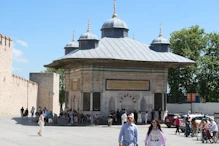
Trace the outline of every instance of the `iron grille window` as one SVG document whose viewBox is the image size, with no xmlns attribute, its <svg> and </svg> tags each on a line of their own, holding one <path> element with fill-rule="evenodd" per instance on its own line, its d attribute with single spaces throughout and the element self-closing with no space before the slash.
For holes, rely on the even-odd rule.
<svg viewBox="0 0 219 146">
<path fill-rule="evenodd" d="M 93 111 L 100 111 L 100 93 L 98 92 L 94 92 L 93 95 Z"/>
<path fill-rule="evenodd" d="M 90 93 L 85 92 L 84 94 L 83 92 L 83 111 L 90 111 Z"/>
</svg>

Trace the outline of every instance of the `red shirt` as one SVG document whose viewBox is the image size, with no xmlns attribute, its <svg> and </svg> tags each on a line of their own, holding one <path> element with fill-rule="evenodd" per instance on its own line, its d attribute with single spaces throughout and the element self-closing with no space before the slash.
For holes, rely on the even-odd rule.
<svg viewBox="0 0 219 146">
<path fill-rule="evenodd" d="M 175 125 L 178 126 L 180 126 L 180 121 L 178 117 L 175 121 Z"/>
</svg>

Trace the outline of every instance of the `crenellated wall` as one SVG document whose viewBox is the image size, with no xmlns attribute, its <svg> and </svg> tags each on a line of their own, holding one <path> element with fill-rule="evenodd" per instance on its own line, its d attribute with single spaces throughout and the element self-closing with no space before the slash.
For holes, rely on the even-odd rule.
<svg viewBox="0 0 219 146">
<path fill-rule="evenodd" d="M 12 66 L 12 43 L 13 45 L 11 38 L 8 37 L 1 34 L 0 35 L 0 109 L 3 109 L 8 108 L 6 107 L 5 106 L 5 101 L 6 103 L 7 99 L 10 99 L 10 92 L 9 92 L 11 89 L 11 84 Z M 4 111 L 0 110 L 0 113 L 4 113 L 2 112 Z M 5 114 L 5 109 L 4 112 Z"/>
<path fill-rule="evenodd" d="M 46 107 L 51 110 L 58 115 L 60 110 L 59 108 L 59 75 L 51 73 L 30 73 L 30 80 L 27 80 L 21 77 L 12 74 L 12 50 L 13 46 L 12 39 L 4 35 L 0 34 L 0 114 L 12 114 L 16 115 L 20 114 L 20 110 L 23 105 L 24 109 L 28 108 L 29 112 L 33 105 L 35 108 L 40 105 L 42 107 Z"/>
<path fill-rule="evenodd" d="M 32 106 L 36 107 L 37 99 L 37 93 L 38 87 L 37 83 L 30 81 L 18 76 L 14 75 L 12 75 L 12 50 L 13 46 L 12 39 L 8 37 L 1 34 L 0 35 L 0 86 L 0 114 L 20 114 L 20 110 L 22 106 L 26 109 L 28 107 L 29 111 L 30 110 Z"/>
<path fill-rule="evenodd" d="M 29 80 L 27 80 L 21 77 L 14 75 L 12 75 L 12 77 L 11 92 L 10 90 L 12 102 L 15 100 L 16 100 L 16 104 L 12 104 L 17 108 L 11 108 L 11 113 L 15 113 L 15 114 L 19 113 L 19 109 L 23 106 L 24 108 L 28 108 L 30 112 L 30 110 L 33 105 L 36 109 L 37 104 L 37 100 L 38 84 Z"/>
</svg>

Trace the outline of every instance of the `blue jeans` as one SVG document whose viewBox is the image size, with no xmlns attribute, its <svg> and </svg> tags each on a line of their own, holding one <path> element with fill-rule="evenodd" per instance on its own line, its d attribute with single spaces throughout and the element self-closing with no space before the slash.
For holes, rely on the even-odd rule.
<svg viewBox="0 0 219 146">
<path fill-rule="evenodd" d="M 187 138 L 190 134 L 191 130 L 191 129 L 189 125 L 190 124 L 186 124 L 185 134 Z"/>
</svg>

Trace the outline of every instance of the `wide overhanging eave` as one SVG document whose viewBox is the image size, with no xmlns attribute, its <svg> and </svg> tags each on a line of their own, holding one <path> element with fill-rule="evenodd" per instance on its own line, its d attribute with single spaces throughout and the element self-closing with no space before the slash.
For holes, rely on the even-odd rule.
<svg viewBox="0 0 219 146">
<path fill-rule="evenodd" d="M 156 68 L 170 68 L 183 67 L 188 66 L 196 63 L 192 61 L 188 62 L 169 62 L 151 61 L 143 61 L 125 60 L 109 59 L 105 59 L 97 58 L 99 59 L 93 58 L 73 58 L 65 58 L 67 59 L 56 60 L 49 64 L 43 66 L 47 68 L 70 68 L 68 67 L 72 64 L 81 64 L 81 63 L 85 64 L 89 63 L 87 64 L 96 63 L 94 64 L 103 63 L 105 64 L 112 63 L 110 64 L 114 63 L 118 64 L 119 63 L 124 64 L 124 63 L 128 65 L 126 66 L 133 66 L 136 64 L 144 66 L 152 66 Z"/>
</svg>

